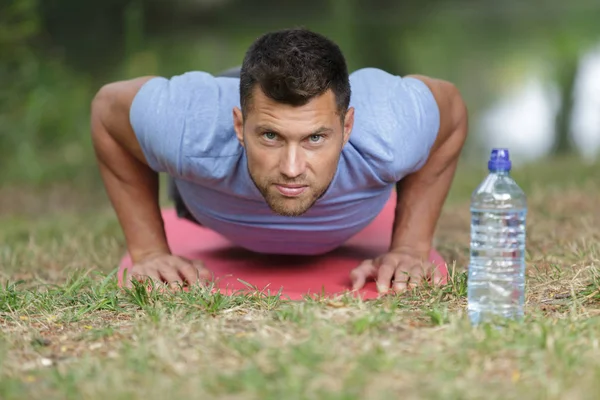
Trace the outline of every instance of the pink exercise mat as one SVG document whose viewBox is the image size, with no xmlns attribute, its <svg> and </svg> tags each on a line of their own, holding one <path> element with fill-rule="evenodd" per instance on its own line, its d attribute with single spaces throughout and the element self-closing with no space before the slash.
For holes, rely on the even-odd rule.
<svg viewBox="0 0 600 400">
<path fill-rule="evenodd" d="M 385 207 L 374 221 L 337 250 L 321 256 L 292 256 L 256 254 L 236 246 L 217 233 L 177 217 L 174 210 L 166 209 L 162 211 L 168 242 L 174 254 L 191 259 L 202 259 L 215 276 L 215 288 L 228 295 L 244 292 L 260 291 L 266 294 L 275 295 L 281 291 L 282 298 L 293 300 L 302 300 L 306 295 L 333 296 L 340 295 L 351 290 L 350 271 L 366 259 L 377 257 L 386 251 L 390 242 L 395 206 L 395 195 L 392 195 Z M 446 283 L 448 274 L 446 262 L 436 250 L 430 252 L 430 262 L 437 266 L 443 277 L 441 284 Z M 374 282 L 368 281 L 362 289 L 354 293 L 365 299 L 378 298 L 378 293 Z M 119 285 L 121 285 L 124 269 L 132 265 L 127 253 L 121 261 L 119 272 Z"/>
</svg>

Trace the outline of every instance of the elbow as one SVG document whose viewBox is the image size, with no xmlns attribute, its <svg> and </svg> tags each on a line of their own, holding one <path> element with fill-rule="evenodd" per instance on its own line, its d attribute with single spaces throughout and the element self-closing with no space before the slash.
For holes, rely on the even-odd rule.
<svg viewBox="0 0 600 400">
<path fill-rule="evenodd" d="M 467 104 L 459 89 L 453 83 L 447 83 L 448 87 L 448 97 L 450 101 L 450 111 L 452 130 L 452 136 L 454 136 L 456 141 L 458 141 L 462 144 L 466 141 L 469 125 L 469 116 Z"/>
<path fill-rule="evenodd" d="M 149 76 L 126 81 L 119 81 L 106 84 L 97 91 L 90 104 L 92 124 L 102 122 L 117 129 L 123 129 L 127 127 L 130 108 L 134 98 L 143 84 L 153 77 Z"/>
<path fill-rule="evenodd" d="M 90 119 L 92 135 L 100 134 L 110 125 L 114 125 L 113 120 L 118 120 L 120 117 L 119 96 L 120 86 L 118 82 L 112 82 L 104 85 L 99 89 L 91 100 L 90 109 Z"/>
<path fill-rule="evenodd" d="M 93 121 L 102 118 L 110 108 L 111 100 L 113 96 L 112 93 L 113 92 L 112 87 L 113 84 L 106 84 L 99 89 L 96 93 L 92 99 L 90 106 L 90 114 Z"/>
<path fill-rule="evenodd" d="M 90 133 L 93 146 L 96 152 L 101 152 L 109 134 L 106 122 L 110 119 L 110 113 L 114 97 L 112 86 L 112 84 L 108 84 L 101 87 L 96 93 L 92 99 L 90 105 Z"/>
</svg>

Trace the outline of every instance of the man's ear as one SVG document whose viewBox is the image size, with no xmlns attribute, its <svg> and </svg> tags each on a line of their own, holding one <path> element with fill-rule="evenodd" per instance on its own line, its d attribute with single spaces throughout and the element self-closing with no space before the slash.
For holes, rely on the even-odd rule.
<svg viewBox="0 0 600 400">
<path fill-rule="evenodd" d="M 244 146 L 243 133 L 243 128 L 244 124 L 242 111 L 237 107 L 233 107 L 233 123 L 235 132 L 239 142 L 240 142 L 241 146 Z"/>
<path fill-rule="evenodd" d="M 343 129 L 344 129 L 343 137 L 343 141 L 344 145 L 346 144 L 350 137 L 351 132 L 352 132 L 354 121 L 354 107 L 350 107 L 347 111 L 345 116 Z"/>
</svg>

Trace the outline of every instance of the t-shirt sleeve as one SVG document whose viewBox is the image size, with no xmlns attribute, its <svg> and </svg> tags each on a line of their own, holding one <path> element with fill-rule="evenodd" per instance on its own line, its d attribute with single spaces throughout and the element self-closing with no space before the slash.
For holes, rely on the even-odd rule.
<svg viewBox="0 0 600 400">
<path fill-rule="evenodd" d="M 392 178 L 397 181 L 407 175 L 417 171 L 423 167 L 429 157 L 431 148 L 437 138 L 440 126 L 440 116 L 439 107 L 429 87 L 421 80 L 411 77 L 397 78 L 395 88 L 392 92 L 390 100 L 396 116 L 399 130 L 395 132 L 391 132 L 393 149 L 392 172 L 396 175 Z"/>
<path fill-rule="evenodd" d="M 191 128 L 204 127 L 208 128 L 212 126 L 217 105 L 218 91 L 214 77 L 207 73 L 201 72 L 190 72 L 170 78 L 158 77 L 151 79 L 143 85 L 134 98 L 130 111 L 130 122 L 143 152 L 150 167 L 157 172 L 164 172 L 174 176 L 181 175 L 183 166 L 186 134 Z"/>
<path fill-rule="evenodd" d="M 407 175 L 419 170 L 426 162 L 437 136 L 440 125 L 440 115 L 437 103 L 431 91 L 425 83 L 415 78 L 397 76 L 376 68 L 366 68 L 353 73 L 351 78 L 352 88 L 352 105 L 356 107 L 355 127 L 351 135 L 350 142 L 369 166 L 378 179 L 387 183 L 397 182 Z"/>
</svg>

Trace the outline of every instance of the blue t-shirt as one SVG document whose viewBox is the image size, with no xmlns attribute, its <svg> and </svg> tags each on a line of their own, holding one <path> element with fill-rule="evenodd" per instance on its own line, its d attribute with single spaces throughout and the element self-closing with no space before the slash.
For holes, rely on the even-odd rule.
<svg viewBox="0 0 600 400">
<path fill-rule="evenodd" d="M 371 222 L 383 208 L 397 181 L 422 167 L 426 161 L 439 129 L 439 108 L 429 88 L 420 80 L 395 76 L 375 68 L 365 68 L 352 73 L 350 79 L 352 93 L 350 105 L 355 108 L 355 122 L 349 140 L 343 149 L 336 174 L 327 192 L 303 215 L 296 217 L 279 216 L 270 209 L 251 179 L 246 164 L 246 153 L 238 141 L 233 128 L 232 108 L 239 105 L 239 79 L 213 76 L 204 72 L 190 72 L 170 78 L 156 77 L 145 83 L 133 101 L 130 113 L 131 124 L 152 170 L 167 173 L 172 176 L 188 209 L 201 224 L 219 233 L 237 245 L 256 252 L 278 254 L 323 254 L 341 245 Z"/>
</svg>

